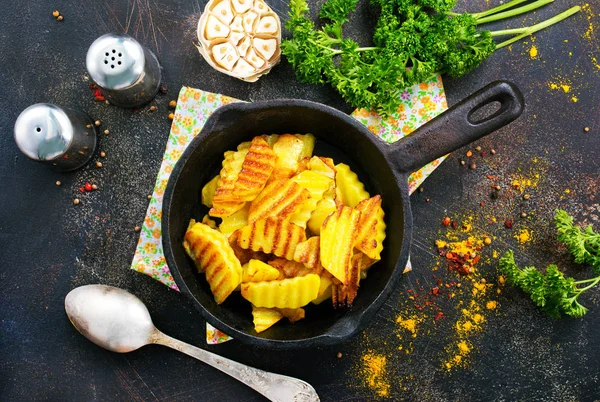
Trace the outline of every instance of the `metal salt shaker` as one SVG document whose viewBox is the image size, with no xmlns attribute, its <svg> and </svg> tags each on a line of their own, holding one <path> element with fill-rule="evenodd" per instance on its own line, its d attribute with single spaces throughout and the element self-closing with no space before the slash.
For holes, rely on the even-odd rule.
<svg viewBox="0 0 600 402">
<path fill-rule="evenodd" d="M 86 164 L 94 154 L 97 144 L 97 132 L 92 119 L 82 112 L 46 103 L 40 103 L 29 106 L 17 118 L 14 128 L 14 136 L 19 149 L 29 158 L 49 164 L 58 170 L 65 171 L 74 170 Z"/>
<path fill-rule="evenodd" d="M 161 67 L 155 55 L 130 36 L 122 34 L 106 34 L 95 40 L 88 50 L 86 60 L 87 69 L 91 78 L 102 90 L 103 95 L 114 105 L 131 108 L 143 105 L 151 101 L 159 90 L 161 74 Z"/>
</svg>

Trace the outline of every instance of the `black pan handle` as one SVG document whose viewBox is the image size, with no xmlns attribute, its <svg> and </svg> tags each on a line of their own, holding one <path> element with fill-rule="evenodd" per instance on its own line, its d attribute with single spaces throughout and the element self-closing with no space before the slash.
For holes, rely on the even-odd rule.
<svg viewBox="0 0 600 402">
<path fill-rule="evenodd" d="M 388 156 L 391 163 L 400 173 L 409 173 L 417 170 L 432 161 L 489 134 L 513 121 L 520 116 L 524 108 L 524 99 L 519 89 L 513 84 L 507 81 L 495 81 L 471 95 L 420 127 L 412 133 L 388 147 Z M 476 120 L 474 115 L 477 110 L 493 102 L 500 102 L 500 107 L 495 113 L 480 120 Z"/>
</svg>

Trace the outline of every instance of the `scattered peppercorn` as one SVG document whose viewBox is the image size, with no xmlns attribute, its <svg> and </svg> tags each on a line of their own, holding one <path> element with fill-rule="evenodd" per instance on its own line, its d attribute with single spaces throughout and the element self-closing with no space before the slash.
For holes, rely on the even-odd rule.
<svg viewBox="0 0 600 402">
<path fill-rule="evenodd" d="M 524 200 L 528 200 L 530 199 L 530 195 L 528 194 L 524 194 L 523 197 Z"/>
<path fill-rule="evenodd" d="M 342 353 L 340 352 L 338 352 L 336 356 L 337 356 L 338 359 L 342 357 Z"/>
<path fill-rule="evenodd" d="M 79 188 L 78 191 L 82 193 L 86 192 L 85 191 L 85 187 L 83 186 Z"/>
<path fill-rule="evenodd" d="M 424 191 L 423 187 L 419 187 L 418 191 L 422 193 Z"/>
<path fill-rule="evenodd" d="M 501 190 L 501 186 L 499 185 L 492 185 L 491 188 L 495 190 L 499 191 Z"/>
<path fill-rule="evenodd" d="M 94 122 L 95 126 L 100 126 L 101 124 L 100 120 L 97 120 Z"/>
<path fill-rule="evenodd" d="M 175 108 L 177 104 L 176 100 L 171 100 L 169 103 L 169 107 L 174 108 Z"/>
<path fill-rule="evenodd" d="M 56 181 L 56 185 L 59 186 L 62 184 L 61 181 Z"/>
<path fill-rule="evenodd" d="M 97 190 L 98 188 L 99 187 L 95 184 L 93 184 L 92 187 L 93 190 Z"/>
<path fill-rule="evenodd" d="M 460 160 L 460 164 L 464 166 L 466 163 L 464 160 Z"/>
<path fill-rule="evenodd" d="M 526 218 L 527 216 L 528 215 L 524 212 L 521 213 L 521 218 Z"/>
<path fill-rule="evenodd" d="M 141 230 L 139 226 L 135 226 L 134 229 L 135 232 L 139 232 Z"/>
<path fill-rule="evenodd" d="M 89 128 L 88 129 L 93 127 L 91 126 L 93 125 L 89 124 L 85 126 L 87 127 L 85 128 Z"/>
<path fill-rule="evenodd" d="M 73 200 L 73 204 L 76 205 L 78 205 L 80 202 L 80 200 L 76 198 L 76 199 Z"/>
<path fill-rule="evenodd" d="M 486 155 L 486 153 L 485 152 L 481 152 L 481 157 L 485 157 Z"/>
<path fill-rule="evenodd" d="M 478 146 L 474 149 L 479 152 L 479 150 L 480 152 L 482 148 L 480 147 L 482 146 Z"/>
<path fill-rule="evenodd" d="M 509 220 L 507 219 L 504 223 L 505 228 L 510 229 L 511 229 L 513 225 L 511 220 Z"/>
<path fill-rule="evenodd" d="M 466 152 L 466 156 L 469 157 L 473 156 L 472 155 L 472 151 L 470 150 L 469 150 Z"/>
<path fill-rule="evenodd" d="M 152 111 L 152 112 L 157 110 L 157 107 L 153 105 L 151 106 L 150 106 L 149 110 Z"/>
<path fill-rule="evenodd" d="M 430 201 L 430 199 L 428 198 L 426 198 L 426 202 L 429 203 Z"/>
<path fill-rule="evenodd" d="M 105 100 L 105 104 L 108 105 L 111 103 L 107 100 Z"/>
<path fill-rule="evenodd" d="M 481 278 L 480 281 L 480 283 L 485 284 L 487 282 L 485 278 Z"/>
<path fill-rule="evenodd" d="M 89 183 L 85 183 L 85 186 L 84 184 L 85 191 L 89 191 L 88 192 L 92 191 L 92 185 Z"/>
<path fill-rule="evenodd" d="M 175 119 L 174 118 L 174 114 L 172 113 L 171 113 L 168 115 L 168 119 L 171 120 Z"/>
<path fill-rule="evenodd" d="M 497 152 L 493 149 L 491 149 L 490 152 L 491 155 L 495 155 L 496 153 Z"/>
<path fill-rule="evenodd" d="M 589 132 L 590 130 L 590 128 L 589 127 L 585 127 L 584 130 L 585 132 Z"/>
<path fill-rule="evenodd" d="M 100 152 L 100 157 L 104 158 L 106 155 L 107 154 L 103 151 Z"/>
<path fill-rule="evenodd" d="M 57 21 L 63 21 L 64 17 L 61 15 L 60 14 L 57 18 L 56 17 Z"/>
<path fill-rule="evenodd" d="M 52 13 L 52 14 L 54 17 L 58 17 L 60 14 L 61 13 L 57 10 L 54 10 Z"/>
<path fill-rule="evenodd" d="M 162 94 L 166 94 L 168 92 L 168 88 L 167 85 L 163 84 L 161 84 L 159 88 L 159 92 Z"/>
<path fill-rule="evenodd" d="M 474 169 L 476 168 L 476 164 L 475 163 L 471 163 L 469 167 L 470 169 Z"/>
<path fill-rule="evenodd" d="M 96 167 L 101 168 L 103 166 L 101 162 L 96 162 Z"/>
<path fill-rule="evenodd" d="M 490 237 L 485 237 L 484 239 L 484 243 L 485 245 L 489 245 L 493 242 L 492 241 Z"/>
<path fill-rule="evenodd" d="M 484 201 L 480 202 L 480 206 L 482 207 L 486 204 L 483 202 Z"/>
<path fill-rule="evenodd" d="M 442 226 L 449 226 L 451 222 L 451 219 L 447 216 L 442 219 Z"/>
<path fill-rule="evenodd" d="M 107 128 L 105 131 L 104 129 L 104 134 L 106 135 L 110 134 L 110 132 Z"/>
<path fill-rule="evenodd" d="M 147 198 L 150 199 L 152 198 L 152 195 L 148 195 Z"/>
<path fill-rule="evenodd" d="M 438 311 L 436 314 L 435 319 L 437 321 L 442 320 L 444 317 L 444 313 L 442 311 Z"/>
</svg>

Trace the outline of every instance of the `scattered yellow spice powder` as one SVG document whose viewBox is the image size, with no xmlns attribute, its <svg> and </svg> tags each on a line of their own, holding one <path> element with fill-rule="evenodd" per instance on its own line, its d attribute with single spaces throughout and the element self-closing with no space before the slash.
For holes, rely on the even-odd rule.
<svg viewBox="0 0 600 402">
<path fill-rule="evenodd" d="M 538 51 L 536 46 L 532 46 L 529 52 L 530 57 L 531 59 L 535 59 L 537 57 Z"/>
<path fill-rule="evenodd" d="M 533 237 L 533 232 L 530 230 L 526 229 L 522 229 L 516 234 L 515 234 L 514 238 L 518 240 L 520 244 L 524 244 L 529 242 L 532 241 Z"/>
<path fill-rule="evenodd" d="M 387 372 L 386 368 L 387 360 L 385 356 L 376 353 L 372 350 L 368 350 L 362 357 L 363 366 L 361 372 L 362 377 L 368 387 L 372 390 L 379 396 L 384 397 L 389 395 L 390 388 L 390 384 L 387 376 Z"/>
<path fill-rule="evenodd" d="M 491 300 L 486 303 L 486 308 L 489 310 L 495 310 L 497 307 L 497 302 Z"/>
</svg>

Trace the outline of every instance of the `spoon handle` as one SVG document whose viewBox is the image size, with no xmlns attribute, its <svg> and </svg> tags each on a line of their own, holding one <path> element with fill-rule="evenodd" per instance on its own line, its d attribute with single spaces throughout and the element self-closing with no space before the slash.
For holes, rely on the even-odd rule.
<svg viewBox="0 0 600 402">
<path fill-rule="evenodd" d="M 304 381 L 294 378 L 260 370 L 231 360 L 183 342 L 169 336 L 157 330 L 152 342 L 156 344 L 160 344 L 177 350 L 197 359 L 227 374 L 252 388 L 270 400 L 278 402 L 290 401 L 305 402 L 316 402 L 321 401 L 313 387 Z"/>
</svg>

